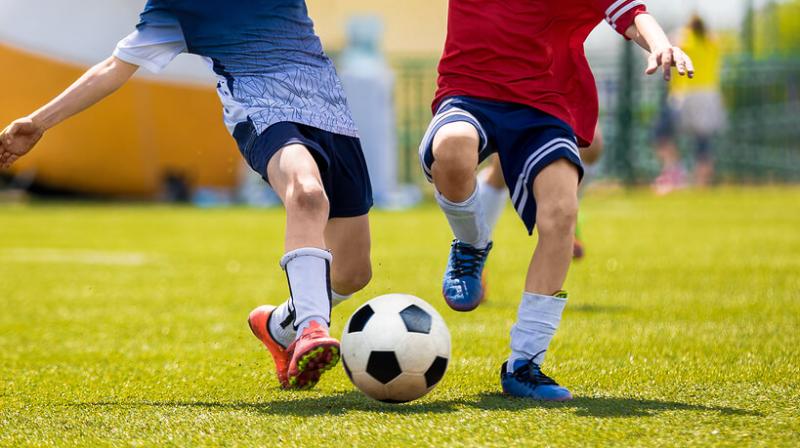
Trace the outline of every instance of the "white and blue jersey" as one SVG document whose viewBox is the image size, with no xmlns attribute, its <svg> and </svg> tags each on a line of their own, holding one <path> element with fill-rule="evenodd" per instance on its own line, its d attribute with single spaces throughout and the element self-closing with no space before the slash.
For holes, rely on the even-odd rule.
<svg viewBox="0 0 800 448">
<path fill-rule="evenodd" d="M 348 108 L 341 84 L 331 61 L 324 53 L 320 40 L 315 34 L 304 0 L 233 0 L 224 2 L 216 0 L 148 0 L 135 31 L 118 43 L 114 55 L 120 59 L 158 73 L 179 54 L 185 52 L 204 57 L 218 77 L 217 91 L 223 103 L 225 123 L 232 135 L 238 123 L 250 122 L 258 135 L 275 123 L 292 122 L 351 137 L 357 137 L 358 133 Z"/>
</svg>

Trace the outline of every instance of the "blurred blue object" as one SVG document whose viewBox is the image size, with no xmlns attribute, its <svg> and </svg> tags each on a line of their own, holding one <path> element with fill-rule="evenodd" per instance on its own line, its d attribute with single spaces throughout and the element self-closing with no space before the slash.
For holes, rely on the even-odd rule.
<svg viewBox="0 0 800 448">
<path fill-rule="evenodd" d="M 242 162 L 241 172 L 239 178 L 239 182 L 237 190 L 237 202 L 241 204 L 253 207 L 260 207 L 264 208 L 281 206 L 281 202 L 278 196 L 259 174 L 252 170 L 246 163 Z"/>
<path fill-rule="evenodd" d="M 233 205 L 233 195 L 231 190 L 224 188 L 212 188 L 204 187 L 196 189 L 192 197 L 192 204 L 201 208 L 208 208 L 227 207 Z"/>
<path fill-rule="evenodd" d="M 348 43 L 339 60 L 340 68 L 339 72 L 354 119 L 359 129 L 362 145 L 370 174 L 375 204 L 378 208 L 398 209 L 410 207 L 419 202 L 421 195 L 419 188 L 413 185 L 398 185 L 398 156 L 396 126 L 394 110 L 394 92 L 395 78 L 391 69 L 380 51 L 380 44 L 383 32 L 383 24 L 378 16 L 353 16 L 348 23 Z"/>
</svg>

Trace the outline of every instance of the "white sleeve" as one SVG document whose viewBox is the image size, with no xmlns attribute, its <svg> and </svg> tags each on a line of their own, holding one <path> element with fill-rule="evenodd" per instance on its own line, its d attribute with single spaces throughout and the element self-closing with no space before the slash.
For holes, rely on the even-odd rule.
<svg viewBox="0 0 800 448">
<path fill-rule="evenodd" d="M 114 56 L 126 62 L 143 67 L 154 73 L 159 73 L 179 54 L 188 50 L 179 23 L 140 26 L 132 33 L 120 41 L 113 52 Z"/>
</svg>

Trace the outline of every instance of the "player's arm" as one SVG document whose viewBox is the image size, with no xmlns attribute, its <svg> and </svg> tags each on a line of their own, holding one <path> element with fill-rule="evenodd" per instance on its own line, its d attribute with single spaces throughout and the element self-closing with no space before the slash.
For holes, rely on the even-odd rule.
<svg viewBox="0 0 800 448">
<path fill-rule="evenodd" d="M 119 42 L 112 56 L 88 70 L 80 79 L 49 103 L 30 115 L 15 121 L 0 133 L 0 168 L 7 168 L 34 147 L 46 130 L 93 105 L 120 88 L 141 67 L 155 73 L 160 72 L 179 54 L 187 49 L 182 30 L 177 19 L 171 15 L 160 0 L 148 0 L 135 31 Z"/>
<path fill-rule="evenodd" d="M 0 134 L 0 167 L 7 168 L 19 158 L 29 152 L 43 136 L 44 132 L 68 118 L 92 106 L 121 87 L 137 70 L 139 66 L 122 61 L 113 55 L 107 59 L 91 68 L 75 82 L 54 99 L 28 116 L 16 120 L 6 127 Z"/>
<path fill-rule="evenodd" d="M 625 32 L 625 36 L 633 40 L 643 48 L 650 52 L 648 63 L 645 73 L 649 75 L 654 74 L 660 66 L 663 71 L 664 80 L 669 80 L 671 76 L 671 67 L 676 67 L 679 74 L 691 78 L 694 74 L 694 68 L 690 57 L 678 47 L 672 44 L 664 31 L 652 15 L 646 14 L 639 14 Z"/>
</svg>

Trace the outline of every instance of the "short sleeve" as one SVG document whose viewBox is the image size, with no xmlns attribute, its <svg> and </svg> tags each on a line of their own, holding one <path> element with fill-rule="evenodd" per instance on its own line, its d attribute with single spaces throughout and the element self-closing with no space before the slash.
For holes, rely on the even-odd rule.
<svg viewBox="0 0 800 448">
<path fill-rule="evenodd" d="M 593 0 L 597 9 L 603 12 L 606 22 L 620 34 L 624 36 L 626 31 L 634 21 L 635 17 L 640 14 L 647 13 L 647 9 L 644 1 L 638 0 Z"/>
<path fill-rule="evenodd" d="M 120 41 L 112 55 L 126 62 L 143 67 L 154 73 L 160 72 L 178 55 L 187 49 L 183 33 L 180 24 L 175 17 L 164 8 L 159 6 L 157 1 L 150 0 L 146 5 L 135 31 Z"/>
</svg>

